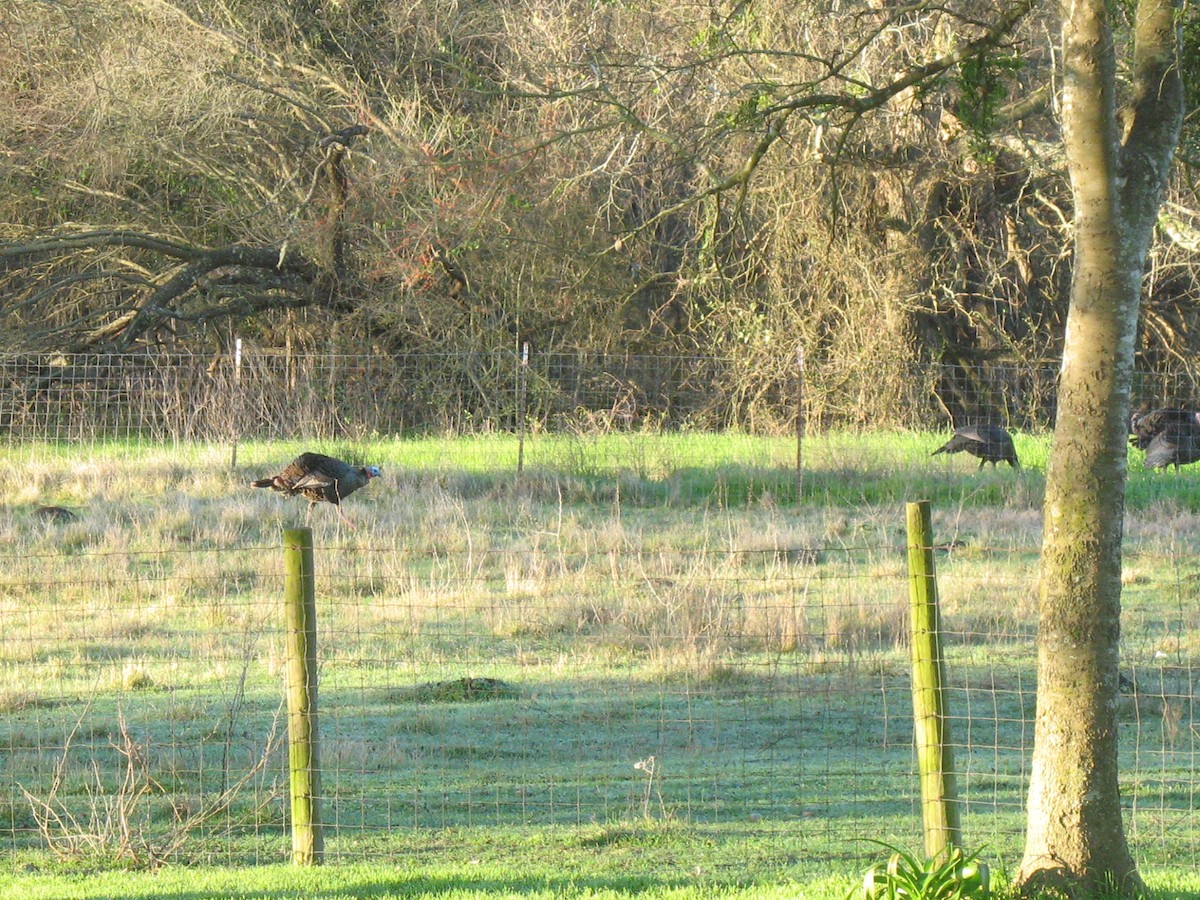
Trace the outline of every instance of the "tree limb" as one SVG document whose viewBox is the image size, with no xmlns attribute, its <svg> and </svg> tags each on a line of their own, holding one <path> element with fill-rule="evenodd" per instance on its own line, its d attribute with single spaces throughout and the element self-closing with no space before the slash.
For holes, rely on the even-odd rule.
<svg viewBox="0 0 1200 900">
<path fill-rule="evenodd" d="M 77 334 L 72 344 L 78 349 L 112 344 L 116 350 L 126 350 L 166 319 L 201 321 L 217 317 L 251 314 L 273 308 L 291 308 L 321 302 L 319 287 L 323 280 L 323 270 L 301 253 L 283 246 L 253 246 L 237 244 L 217 248 L 192 245 L 162 236 L 123 229 L 98 229 L 73 233 L 65 233 L 0 245 L 0 260 L 11 260 L 10 264 L 49 256 L 66 257 L 100 248 L 134 248 L 149 251 L 184 263 L 161 282 L 120 274 L 120 280 L 150 289 L 132 309 L 107 310 L 108 321 Z M 239 302 L 218 304 L 190 312 L 179 308 L 180 299 L 195 291 L 202 278 L 224 267 L 253 272 L 247 287 L 274 288 L 286 293 L 262 293 L 253 299 L 246 297 Z M 86 273 L 73 272 L 40 284 L 38 290 L 14 302 L 10 311 L 35 305 L 51 293 L 81 281 L 115 277 L 93 269 Z M 330 289 L 324 302 L 332 301 L 334 292 Z M 75 327 L 82 325 L 84 320 L 76 320 Z"/>
<path fill-rule="evenodd" d="M 1123 177 L 1122 201 L 1125 215 L 1136 219 L 1135 230 L 1149 234 L 1149 227 L 1158 213 L 1161 194 L 1166 182 L 1166 173 L 1178 144 L 1184 118 L 1184 88 L 1178 55 L 1179 31 L 1176 3 L 1171 0 L 1141 0 L 1137 6 L 1133 68 L 1134 89 L 1125 120 L 1125 135 L 1119 163 Z M 1144 188 L 1147 183 L 1156 185 L 1157 189 L 1149 192 Z"/>
<path fill-rule="evenodd" d="M 863 97 L 846 92 L 812 94 L 782 102 L 767 109 L 766 114 L 803 109 L 841 109 L 856 117 L 880 107 L 905 90 L 944 73 L 965 61 L 975 57 L 996 46 L 1008 36 L 1019 21 L 1034 8 L 1038 0 L 1021 0 L 1015 4 L 980 37 L 966 43 L 958 49 L 929 62 L 911 67 L 884 86 L 869 90 Z"/>
<path fill-rule="evenodd" d="M 74 233 L 68 232 L 21 242 L 0 244 L 0 259 L 10 259 L 47 254 L 62 255 L 74 250 L 103 246 L 110 247 L 125 247 L 143 249 L 186 260 L 195 259 L 204 253 L 205 249 L 182 243 L 162 236 L 121 229 L 98 229 Z"/>
<path fill-rule="evenodd" d="M 299 275 L 304 282 L 313 283 L 318 277 L 318 269 L 298 253 L 288 253 L 287 247 L 251 247 L 243 245 L 232 246 L 204 251 L 193 262 L 157 288 L 145 301 L 124 329 L 118 342 L 118 349 L 127 349 L 142 335 L 166 316 L 166 305 L 193 288 L 201 277 L 218 268 L 232 266 Z"/>
</svg>

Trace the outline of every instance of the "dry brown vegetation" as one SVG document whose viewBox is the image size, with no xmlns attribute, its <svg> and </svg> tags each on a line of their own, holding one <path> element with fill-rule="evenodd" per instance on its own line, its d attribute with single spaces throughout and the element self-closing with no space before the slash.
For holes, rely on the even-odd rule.
<svg viewBox="0 0 1200 900">
<path fill-rule="evenodd" d="M 956 685 L 969 693 L 967 743 L 987 761 L 969 777 L 1008 798 L 973 820 L 973 834 L 1013 845 L 1023 742 L 1031 716 L 1042 439 L 1019 436 L 1027 470 L 977 474 L 969 461 L 928 457 L 934 436 L 823 435 L 810 441 L 804 498 L 784 500 L 780 487 L 792 483 L 790 441 L 741 435 L 580 437 L 572 453 L 541 446 L 575 440 L 558 434 L 530 441 L 530 471 L 518 481 L 494 439 L 463 440 L 385 440 L 363 450 L 386 471 L 346 504 L 360 528 L 350 532 L 327 507 L 315 512 L 326 770 L 346 855 L 378 852 L 353 843 L 372 833 L 387 841 L 419 822 L 443 826 L 478 813 L 480 791 L 528 827 L 524 790 L 548 780 L 576 797 L 602 784 L 617 816 L 673 820 L 704 814 L 680 794 L 703 782 L 723 814 L 782 818 L 794 830 L 798 815 L 778 784 L 803 769 L 812 800 L 796 801 L 800 810 L 848 796 L 841 763 L 864 750 L 844 729 L 855 727 L 870 747 L 866 796 L 894 798 L 910 787 L 911 743 L 901 715 L 908 693 L 907 586 L 901 496 L 934 495 L 939 581 Z M 304 503 L 245 486 L 293 448 L 247 443 L 233 472 L 225 445 L 119 446 L 12 446 L 0 461 L 0 481 L 20 486 L 0 511 L 0 612 L 7 624 L 0 646 L 0 724 L 11 761 L 8 804 L 0 803 L 10 845 L 45 847 L 71 864 L 153 865 L 166 859 L 274 852 L 285 817 L 273 738 L 285 662 L 280 617 L 280 527 L 303 521 Z M 1137 722 L 1136 754 L 1171 753 L 1129 771 L 1192 779 L 1186 699 L 1197 654 L 1190 541 L 1200 504 L 1189 475 L 1157 479 L 1139 468 L 1132 473 L 1122 669 L 1141 687 L 1122 701 L 1126 722 Z M 433 690 L 467 678 L 495 679 L 515 697 L 459 714 Z M 1185 801 L 1156 798 L 1150 783 L 1139 794 L 1138 821 L 1191 812 Z M 694 462 L 754 459 L 744 470 L 697 482 Z M 69 522 L 39 519 L 33 508 L 52 501 L 77 513 Z M 416 794 L 464 796 L 446 806 L 404 799 Z M 747 756 L 764 752 L 761 774 L 742 775 Z M 562 813 L 573 820 L 592 808 L 577 799 Z M 1187 831 L 1162 847 L 1193 846 Z M 679 725 L 677 746 L 661 734 Z M 793 837 L 812 854 L 811 835 Z"/>
<path fill-rule="evenodd" d="M 3 146 L 3 347 L 127 349 L 163 345 L 223 353 L 233 332 L 263 345 L 450 352 L 448 380 L 468 353 L 532 341 L 536 348 L 614 352 L 716 352 L 732 361 L 713 386 L 732 398 L 742 424 L 766 430 L 790 419 L 779 397 L 792 378 L 797 345 L 842 373 L 837 396 L 860 400 L 813 408 L 823 422 L 883 421 L 912 397 L 957 416 L 972 400 L 971 375 L 990 365 L 1034 365 L 1057 356 L 1069 274 L 1070 200 L 1057 148 L 1051 25 L 1042 9 L 1018 17 L 1025 4 L 964 0 L 953 4 L 611 3 L 298 3 L 266 8 L 256 0 L 121 0 L 115 3 L 9 4 L 0 14 L 0 142 Z M 1187 314 L 1196 292 L 1192 190 L 1185 156 L 1149 278 L 1143 350 L 1147 367 L 1186 363 L 1198 340 Z M 941 381 L 927 373 L 931 361 L 964 366 Z M 333 141 L 329 136 L 361 122 L 370 132 Z"/>
</svg>

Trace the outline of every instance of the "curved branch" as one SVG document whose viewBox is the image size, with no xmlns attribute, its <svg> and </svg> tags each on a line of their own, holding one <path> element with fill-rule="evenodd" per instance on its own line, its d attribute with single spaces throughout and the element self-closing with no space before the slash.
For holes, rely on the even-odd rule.
<svg viewBox="0 0 1200 900">
<path fill-rule="evenodd" d="M 190 311 L 167 309 L 160 310 L 162 317 L 184 322 L 204 322 L 216 319 L 232 317 L 246 317 L 273 310 L 302 308 L 312 305 L 312 299 L 297 295 L 257 294 L 247 294 L 223 303 L 218 303 Z M 334 304 L 338 308 L 349 312 L 350 304 Z"/>
<path fill-rule="evenodd" d="M 62 255 L 71 251 L 95 247 L 123 247 L 143 249 L 186 260 L 195 259 L 206 250 L 161 236 L 121 229 L 99 229 L 81 232 L 56 234 L 23 242 L 0 243 L 0 259 L 11 259 L 48 254 Z"/>
<path fill-rule="evenodd" d="M 191 263 L 155 289 L 140 307 L 125 327 L 118 342 L 118 349 L 128 349 L 136 340 L 164 318 L 168 317 L 167 304 L 191 290 L 203 276 L 219 268 L 230 266 L 262 270 L 273 273 L 297 275 L 309 285 L 317 280 L 319 273 L 317 267 L 300 254 L 288 252 L 287 247 L 251 247 L 243 245 L 232 246 L 204 251 Z"/>
<path fill-rule="evenodd" d="M 817 112 L 840 111 L 846 115 L 841 125 L 848 130 L 868 113 L 879 108 L 904 91 L 938 77 L 965 61 L 977 57 L 1003 42 L 1018 24 L 1037 4 L 1038 0 L 1018 0 L 978 37 L 933 60 L 909 67 L 883 86 L 872 88 L 858 84 L 865 92 L 833 91 L 808 93 L 785 100 L 764 108 L 760 114 L 766 128 L 734 171 L 720 175 L 685 152 L 674 139 L 644 122 L 632 112 L 628 105 L 617 100 L 603 84 L 595 87 L 617 111 L 620 121 L 663 143 L 698 166 L 710 180 L 707 187 L 661 210 L 631 230 L 640 231 L 694 204 L 732 189 L 745 191 L 754 174 L 772 147 L 784 134 L 787 120 L 792 114 L 802 110 Z"/>
<path fill-rule="evenodd" d="M 998 45 L 1009 35 L 1020 20 L 1034 8 L 1039 0 L 1020 0 L 979 37 L 966 43 L 958 49 L 925 63 L 912 66 L 885 85 L 869 90 L 865 95 L 859 96 L 843 92 L 807 95 L 777 104 L 767 109 L 767 114 L 802 109 L 839 109 L 856 116 L 880 107 L 905 90 L 934 78 Z"/>
<path fill-rule="evenodd" d="M 99 229 L 53 235 L 0 245 L 0 260 L 9 260 L 8 268 L 20 268 L 23 261 L 56 257 L 67 258 L 103 249 L 136 248 L 176 260 L 158 280 L 97 271 L 93 262 L 86 272 L 70 272 L 52 280 L 38 279 L 38 288 L 12 304 L 8 312 L 31 307 L 52 293 L 86 280 L 116 277 L 147 289 L 132 308 L 113 307 L 102 314 L 108 320 L 94 326 L 86 324 L 97 316 L 95 310 L 59 330 L 75 333 L 75 349 L 109 345 L 125 351 L 168 319 L 198 321 L 219 317 L 251 314 L 269 309 L 310 305 L 317 302 L 335 302 L 333 286 L 322 301 L 318 287 L 326 281 L 324 269 L 287 246 L 253 246 L 238 244 L 214 248 L 187 244 L 171 238 L 124 229 Z M 194 311 L 181 311 L 178 301 L 195 290 L 203 277 L 226 267 L 251 272 L 246 289 L 262 289 L 257 298 L 218 304 Z M 272 288 L 288 293 L 269 293 Z"/>
</svg>

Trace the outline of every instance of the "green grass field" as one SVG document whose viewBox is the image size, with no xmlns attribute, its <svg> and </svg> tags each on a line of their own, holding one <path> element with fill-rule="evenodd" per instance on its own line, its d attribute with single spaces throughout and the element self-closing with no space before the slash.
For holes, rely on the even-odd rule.
<svg viewBox="0 0 1200 900">
<path fill-rule="evenodd" d="M 0 850 L 13 874 L 0 876 L 0 896 L 42 897 L 558 896 L 747 897 L 840 896 L 877 851 L 868 838 L 918 846 L 920 829 L 909 716 L 904 502 L 932 501 L 968 841 L 1002 870 L 1017 860 L 1032 721 L 1036 576 L 1046 439 L 1018 437 L 1024 471 L 977 469 L 973 458 L 928 455 L 944 435 L 832 434 L 806 440 L 798 500 L 795 440 L 729 435 L 530 436 L 517 479 L 518 441 L 509 435 L 316 446 L 244 443 L 231 470 L 231 448 L 110 444 L 8 447 L 0 456 L 0 479 L 11 488 L 0 514 L 0 760 Z M 1124 659 L 1140 690 L 1122 699 L 1124 791 L 1135 850 L 1162 896 L 1198 896 L 1193 722 L 1200 482 L 1191 472 L 1147 474 L 1132 456 L 1128 496 Z M 305 504 L 244 486 L 304 448 L 382 465 L 385 475 L 345 504 L 358 529 L 342 527 L 329 507 L 314 511 L 320 629 L 322 754 L 329 866 L 317 873 L 290 869 L 282 718 L 281 528 L 303 522 Z M 49 524 L 32 512 L 41 503 L 73 508 L 75 521 Z"/>
</svg>

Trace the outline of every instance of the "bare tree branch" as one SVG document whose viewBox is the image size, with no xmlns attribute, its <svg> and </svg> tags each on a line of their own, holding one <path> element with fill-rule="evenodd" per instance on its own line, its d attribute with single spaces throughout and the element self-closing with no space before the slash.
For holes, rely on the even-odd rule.
<svg viewBox="0 0 1200 900">
<path fill-rule="evenodd" d="M 104 270 L 73 272 L 56 277 L 11 305 L 9 311 L 36 306 L 47 297 L 81 281 L 118 278 L 137 287 L 152 289 L 132 308 L 95 310 L 63 328 L 75 331 L 74 348 L 112 345 L 116 349 L 128 349 L 166 320 L 203 321 L 219 317 L 250 315 L 270 309 L 294 308 L 319 303 L 340 306 L 330 288 L 321 291 L 322 270 L 301 253 L 284 246 L 257 247 L 239 244 L 215 248 L 192 245 L 161 236 L 122 229 L 98 229 L 75 233 L 56 234 L 27 241 L 0 245 L 0 259 L 8 260 L 10 269 L 24 261 L 48 257 L 69 257 L 76 253 L 115 248 L 137 248 L 186 263 L 160 282 Z M 240 299 L 186 311 L 178 306 L 185 296 L 194 293 L 201 279 L 224 268 L 248 273 L 247 288 L 261 289 Z M 79 333 L 78 327 L 100 315 L 109 320 Z"/>
</svg>

